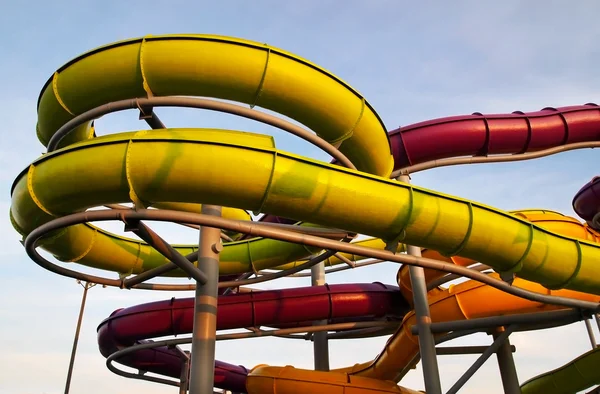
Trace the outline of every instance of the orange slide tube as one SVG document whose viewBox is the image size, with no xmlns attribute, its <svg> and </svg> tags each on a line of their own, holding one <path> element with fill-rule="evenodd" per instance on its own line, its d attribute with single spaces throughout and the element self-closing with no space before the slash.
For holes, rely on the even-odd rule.
<svg viewBox="0 0 600 394">
<path fill-rule="evenodd" d="M 411 327 L 417 324 L 414 311 L 405 316 L 398 331 L 391 336 L 383 350 L 375 360 L 369 362 L 327 372 L 310 371 L 291 367 L 256 366 L 248 375 L 247 384 L 248 391 L 252 393 L 295 394 L 302 392 L 317 394 L 333 393 L 348 394 L 393 393 L 409 394 L 418 392 L 397 385 L 401 372 L 412 362 L 419 351 L 418 337 L 411 333 Z M 564 309 L 564 307 L 535 302 L 511 295 L 495 288 L 471 280 L 457 285 L 452 285 L 447 289 L 438 289 L 429 293 L 430 311 L 432 321 L 439 322 L 487 317 L 509 314 L 528 313 Z M 600 243 L 600 234 L 575 219 L 556 212 L 537 210 L 514 212 L 514 214 L 558 233 Z M 516 278 L 513 285 L 533 292 L 600 303 L 600 296 L 569 290 L 549 290 L 539 284 L 522 279 Z M 408 301 L 412 301 L 412 292 L 407 267 L 403 266 L 399 271 L 398 277 L 401 290 Z M 464 266 L 469 266 L 476 261 L 458 257 L 445 257 L 432 250 L 423 250 L 423 256 L 452 262 Z M 443 272 L 432 270 L 425 270 L 427 282 L 442 276 Z"/>
<path fill-rule="evenodd" d="M 399 330 L 389 339 L 383 351 L 374 361 L 328 372 L 318 372 L 287 367 L 257 366 L 249 373 L 246 385 L 249 393 L 295 394 L 299 393 L 324 394 L 334 393 L 345 394 L 398 393 L 406 394 L 418 392 L 396 385 L 400 370 L 407 366 L 419 352 L 418 338 L 411 333 L 411 327 L 416 324 L 416 316 L 412 311 L 404 319 Z M 506 293 L 489 286 L 472 281 L 457 284 L 431 298 L 430 305 L 431 319 L 436 322 L 471 319 L 509 314 L 538 312 L 565 309 L 563 307 L 530 301 Z M 517 278 L 514 282 L 514 286 L 540 293 L 600 303 L 600 296 L 568 290 L 551 291 L 538 284 Z"/>
</svg>

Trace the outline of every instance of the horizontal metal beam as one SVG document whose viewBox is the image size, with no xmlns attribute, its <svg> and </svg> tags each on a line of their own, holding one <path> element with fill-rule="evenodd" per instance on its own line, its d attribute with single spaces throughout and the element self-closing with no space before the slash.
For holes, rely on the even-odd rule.
<svg viewBox="0 0 600 394">
<path fill-rule="evenodd" d="M 487 350 L 489 346 L 448 346 L 444 347 L 436 347 L 436 355 L 461 355 L 478 354 L 482 354 Z M 511 346 L 511 351 L 514 352 L 516 351 L 515 345 Z"/>
<path fill-rule="evenodd" d="M 433 333 L 445 333 L 453 331 L 458 331 L 480 329 L 489 329 L 501 326 L 505 326 L 513 324 L 540 324 L 564 320 L 571 321 L 572 318 L 583 319 L 583 311 L 576 309 L 569 310 L 561 310 L 519 314 L 515 314 L 465 320 L 461 320 L 445 322 L 431 323 L 431 329 Z M 416 325 L 411 326 L 411 333 L 418 336 L 418 331 Z"/>
</svg>

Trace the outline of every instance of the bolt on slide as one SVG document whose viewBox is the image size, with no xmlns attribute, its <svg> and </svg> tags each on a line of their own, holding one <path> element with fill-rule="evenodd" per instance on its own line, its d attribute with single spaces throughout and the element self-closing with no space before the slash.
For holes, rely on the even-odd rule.
<svg viewBox="0 0 600 394">
<path fill-rule="evenodd" d="M 122 375 L 172 385 L 194 394 L 212 393 L 214 387 L 247 393 L 416 393 L 397 384 L 420 359 L 438 365 L 421 345 L 419 335 L 430 336 L 438 343 L 477 331 L 494 331 L 495 342 L 481 354 L 480 362 L 497 352 L 506 393 L 573 393 L 600 383 L 596 349 L 563 366 L 519 385 L 508 344 L 509 333 L 568 324 L 594 316 L 600 309 L 600 183 L 597 177 L 577 192 L 572 205 L 585 222 L 546 210 L 508 212 L 397 180 L 399 176 L 447 165 L 533 159 L 567 150 L 600 147 L 600 108 L 594 104 L 499 115 L 476 114 L 431 120 L 388 132 L 381 118 L 359 92 L 326 70 L 289 52 L 251 41 L 213 35 L 165 35 L 126 40 L 92 50 L 68 62 L 51 76 L 39 95 L 37 137 L 49 150 L 17 176 L 12 188 L 11 222 L 23 238 L 27 253 L 37 264 L 55 273 L 103 285 L 152 290 L 196 290 L 196 297 L 140 305 L 116 311 L 98 326 L 98 344 L 110 370 Z M 329 371 L 318 371 L 262 365 L 249 369 L 214 360 L 214 340 L 272 335 L 293 338 L 322 331 L 331 339 L 391 335 L 382 352 L 372 361 Z M 230 113 L 276 126 L 312 143 L 332 156 L 330 164 L 276 149 L 273 137 L 233 130 L 166 127 L 154 111 L 163 106 L 197 108 Z M 362 267 L 382 261 L 401 263 L 394 286 L 379 283 L 332 285 L 269 291 L 250 289 L 247 285 L 289 275 L 300 275 L 307 269 L 324 263 L 329 272 Z M 136 109 L 151 128 L 96 137 L 94 119 L 125 109 Z M 200 228 L 200 245 L 169 245 L 143 222 L 151 220 L 170 221 Z M 91 275 L 50 262 L 37 252 L 38 246 L 60 260 L 110 272 L 117 278 Z M 98 228 L 93 221 L 120 220 L 142 240 L 119 236 Z M 421 267 L 428 292 L 413 291 L 413 266 Z M 158 276 L 193 278 L 189 285 L 146 282 Z M 429 394 L 440 392 L 437 370 L 424 372 Z M 117 369 L 113 361 L 154 375 L 132 374 Z M 260 111 L 257 106 L 287 116 L 303 127 Z M 157 341 L 151 339 L 192 332 L 192 338 Z M 216 330 L 251 328 L 249 332 L 216 335 Z M 449 392 L 458 392 L 470 375 L 464 375 Z M 426 315 L 419 315 L 416 300 L 425 300 Z M 421 248 L 421 256 L 405 253 L 409 246 Z M 176 345 L 192 342 L 192 355 Z M 446 287 L 446 282 L 463 277 L 470 280 Z M 220 240 L 206 229 L 221 228 Z M 358 233 L 373 238 L 351 242 Z M 264 214 L 255 222 L 247 211 Z"/>
</svg>

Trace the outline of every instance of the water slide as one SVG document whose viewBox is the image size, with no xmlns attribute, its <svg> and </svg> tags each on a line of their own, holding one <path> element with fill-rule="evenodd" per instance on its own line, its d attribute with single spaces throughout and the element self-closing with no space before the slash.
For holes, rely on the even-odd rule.
<svg viewBox="0 0 600 394">
<path fill-rule="evenodd" d="M 212 204 L 264 213 L 268 216 L 346 230 L 379 238 L 378 243 L 399 240 L 457 260 L 484 262 L 499 272 L 516 272 L 518 286 L 598 302 L 600 291 L 600 247 L 592 238 L 560 233 L 529 221 L 526 217 L 389 179 L 393 171 L 434 160 L 445 166 L 444 159 L 460 156 L 506 154 L 530 155 L 554 149 L 571 149 L 600 140 L 600 116 L 597 106 L 588 105 L 505 115 L 472 115 L 425 122 L 387 133 L 383 123 L 368 102 L 349 85 L 314 64 L 282 50 L 248 41 L 214 36 L 183 35 L 149 37 L 115 43 L 82 55 L 60 68 L 46 84 L 39 99 L 37 134 L 45 146 L 56 132 L 77 115 L 107 103 L 138 97 L 179 96 L 203 96 L 235 101 L 272 110 L 298 121 L 341 151 L 357 169 L 319 162 L 276 149 L 272 138 L 238 131 L 206 129 L 175 129 L 147 130 L 97 137 L 92 122 L 81 125 L 60 141 L 59 150 L 45 154 L 19 175 L 12 188 L 11 221 L 23 236 L 55 218 L 97 206 L 133 202 L 139 209 L 163 203 Z M 400 365 L 419 348 L 407 329 L 414 321 L 414 314 L 408 313 L 380 356 L 372 362 L 328 373 L 276 367 L 259 366 L 251 371 L 246 382 L 247 392 L 332 392 L 333 387 L 352 387 L 357 392 L 412 392 L 395 384 Z M 49 235 L 39 245 L 58 259 L 125 275 L 136 274 L 167 264 L 168 260 L 143 242 L 116 236 L 87 223 L 68 227 Z M 431 308 L 434 321 L 555 308 L 549 305 L 537 305 L 479 284 L 467 282 L 431 296 Z M 316 250 L 286 242 L 245 237 L 225 245 L 220 255 L 222 276 L 280 267 L 312 255 Z M 496 301 L 493 308 L 482 308 L 478 301 L 482 295 Z M 194 251 L 195 245 L 175 245 L 176 250 L 185 255 Z M 178 269 L 171 274 L 185 276 Z"/>
<path fill-rule="evenodd" d="M 219 330 L 239 328 L 267 326 L 280 326 L 288 324 L 305 322 L 309 326 L 313 321 L 326 319 L 333 322 L 364 317 L 373 319 L 400 320 L 408 310 L 408 306 L 396 287 L 375 283 L 371 284 L 358 284 L 336 285 L 243 293 L 219 297 L 217 325 Z M 119 349 L 130 346 L 140 341 L 170 335 L 188 334 L 193 330 L 194 298 L 186 298 L 150 303 L 116 311 L 107 319 L 101 323 L 98 329 L 98 341 L 101 353 L 106 357 Z M 176 350 L 160 347 L 135 353 L 129 358 L 118 359 L 120 363 L 138 369 L 178 378 L 182 367 L 182 359 Z M 244 392 L 247 371 L 245 367 L 235 366 L 221 362 L 216 362 L 215 383 L 218 387 L 238 392 Z"/>
</svg>

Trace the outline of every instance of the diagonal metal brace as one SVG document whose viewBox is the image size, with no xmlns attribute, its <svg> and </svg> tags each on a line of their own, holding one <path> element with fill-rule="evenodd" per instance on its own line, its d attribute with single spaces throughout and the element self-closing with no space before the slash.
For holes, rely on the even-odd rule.
<svg viewBox="0 0 600 394">
<path fill-rule="evenodd" d="M 445 394 L 456 394 L 473 375 L 487 360 L 491 355 L 497 352 L 504 343 L 509 336 L 509 335 L 513 333 L 517 327 L 516 325 L 510 325 L 507 329 L 497 336 L 493 343 L 488 347 L 472 365 L 456 382 Z"/>
<path fill-rule="evenodd" d="M 143 120 L 153 129 L 163 129 L 167 127 L 154 112 L 153 107 L 149 106 L 141 106 L 138 102 L 139 116 L 139 120 Z"/>
<path fill-rule="evenodd" d="M 178 252 L 167 242 L 142 222 L 138 220 L 127 220 L 125 223 L 125 231 L 131 231 L 147 243 L 189 275 L 190 277 L 195 279 L 199 284 L 204 285 L 207 281 L 207 276 L 193 264 L 184 256 Z"/>
</svg>

